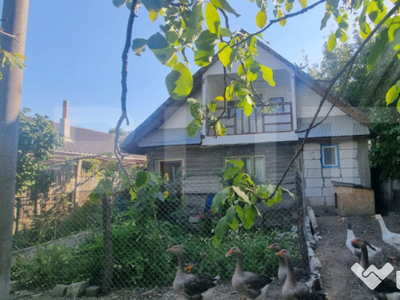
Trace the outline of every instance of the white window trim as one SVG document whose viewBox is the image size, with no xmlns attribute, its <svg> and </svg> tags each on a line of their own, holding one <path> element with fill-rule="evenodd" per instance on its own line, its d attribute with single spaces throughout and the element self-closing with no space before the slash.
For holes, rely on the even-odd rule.
<svg viewBox="0 0 400 300">
<path fill-rule="evenodd" d="M 322 168 L 340 168 L 339 151 L 339 145 L 337 144 L 329 144 L 325 145 L 321 145 L 321 162 Z M 336 164 L 334 164 L 326 165 L 325 162 L 324 149 L 327 148 L 334 148 L 335 150 L 335 154 Z"/>
</svg>

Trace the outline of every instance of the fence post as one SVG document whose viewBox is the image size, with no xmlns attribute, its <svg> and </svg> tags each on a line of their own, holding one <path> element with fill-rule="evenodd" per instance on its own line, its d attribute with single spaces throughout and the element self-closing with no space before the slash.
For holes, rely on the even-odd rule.
<svg viewBox="0 0 400 300">
<path fill-rule="evenodd" d="M 113 275 L 113 267 L 114 263 L 113 254 L 113 250 L 111 230 L 111 210 L 110 199 L 105 193 L 102 198 L 103 222 L 103 238 L 104 260 L 104 273 L 102 281 L 102 285 L 101 289 L 103 294 L 106 294 L 110 292 L 112 283 Z"/>
<path fill-rule="evenodd" d="M 15 207 L 16 212 L 15 213 L 15 223 L 14 234 L 18 234 L 19 228 L 20 213 L 21 205 L 21 200 L 19 197 L 14 200 L 16 200 Z"/>
<path fill-rule="evenodd" d="M 304 206 L 302 188 L 302 181 L 299 170 L 298 172 L 297 170 L 295 175 L 296 187 L 297 208 L 298 220 L 298 231 L 300 251 L 301 256 L 302 260 L 302 267 L 305 271 L 306 270 L 310 271 L 309 259 L 308 254 L 308 248 L 305 235 L 304 228 Z"/>
</svg>

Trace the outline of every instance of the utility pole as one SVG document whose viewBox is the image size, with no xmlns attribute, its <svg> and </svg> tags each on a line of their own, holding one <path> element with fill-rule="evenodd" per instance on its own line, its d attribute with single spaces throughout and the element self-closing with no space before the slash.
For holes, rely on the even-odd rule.
<svg viewBox="0 0 400 300">
<path fill-rule="evenodd" d="M 13 213 L 15 191 L 15 184 L 17 160 L 18 140 L 19 116 L 21 97 L 23 70 L 18 68 L 11 69 L 7 66 L 2 69 L 3 78 L 0 82 L 0 300 L 9 300 L 9 291 L 11 260 Z M 29 0 L 4 0 L 1 26 L 4 31 L 16 37 L 15 38 L 0 33 L 0 44 L 1 48 L 11 53 L 17 53 L 24 54 Z"/>
</svg>

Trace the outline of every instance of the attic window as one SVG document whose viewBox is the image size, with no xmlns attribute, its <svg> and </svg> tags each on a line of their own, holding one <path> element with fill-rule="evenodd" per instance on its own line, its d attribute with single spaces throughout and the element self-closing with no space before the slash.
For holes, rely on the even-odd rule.
<svg viewBox="0 0 400 300">
<path fill-rule="evenodd" d="M 322 167 L 325 168 L 335 168 L 339 167 L 339 156 L 338 145 L 321 145 L 321 159 Z"/>
</svg>

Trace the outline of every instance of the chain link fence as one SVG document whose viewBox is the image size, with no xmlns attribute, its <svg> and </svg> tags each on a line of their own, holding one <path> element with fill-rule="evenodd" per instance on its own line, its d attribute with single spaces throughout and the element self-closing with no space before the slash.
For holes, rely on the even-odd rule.
<svg viewBox="0 0 400 300">
<path fill-rule="evenodd" d="M 211 244 L 214 230 L 218 221 L 224 214 L 223 210 L 214 214 L 211 209 L 214 194 L 208 192 L 215 183 L 203 180 L 193 188 L 195 180 L 191 180 L 191 193 L 186 192 L 185 180 L 172 181 L 165 178 L 159 185 L 148 185 L 139 191 L 133 202 L 130 189 L 117 191 L 110 195 L 104 194 L 101 201 L 90 202 L 86 192 L 86 200 L 77 204 L 72 200 L 77 198 L 75 192 L 54 195 L 35 201 L 28 198 L 16 198 L 15 229 L 13 243 L 12 279 L 29 288 L 43 288 L 50 289 L 57 284 L 68 284 L 88 279 L 91 284 L 101 286 L 104 291 L 126 288 L 143 289 L 172 286 L 176 271 L 177 259 L 172 253 L 165 251 L 175 244 L 183 245 L 186 253 L 186 270 L 191 273 L 212 276 L 220 275 L 222 284 L 229 284 L 237 261 L 232 257 L 226 257 L 225 253 L 233 246 L 238 246 L 244 252 L 244 261 L 246 269 L 271 276 L 276 276 L 278 261 L 274 252 L 266 249 L 271 243 L 279 243 L 282 247 L 290 250 L 296 266 L 308 267 L 308 258 L 302 229 L 303 219 L 303 209 L 300 177 L 293 174 L 293 180 L 290 184 L 296 187 L 296 200 L 285 196 L 281 203 L 268 208 L 262 203 L 259 208 L 264 217 L 256 219 L 255 226 L 250 230 L 246 230 L 240 226 L 236 232 L 230 230 L 216 249 Z"/>
</svg>

